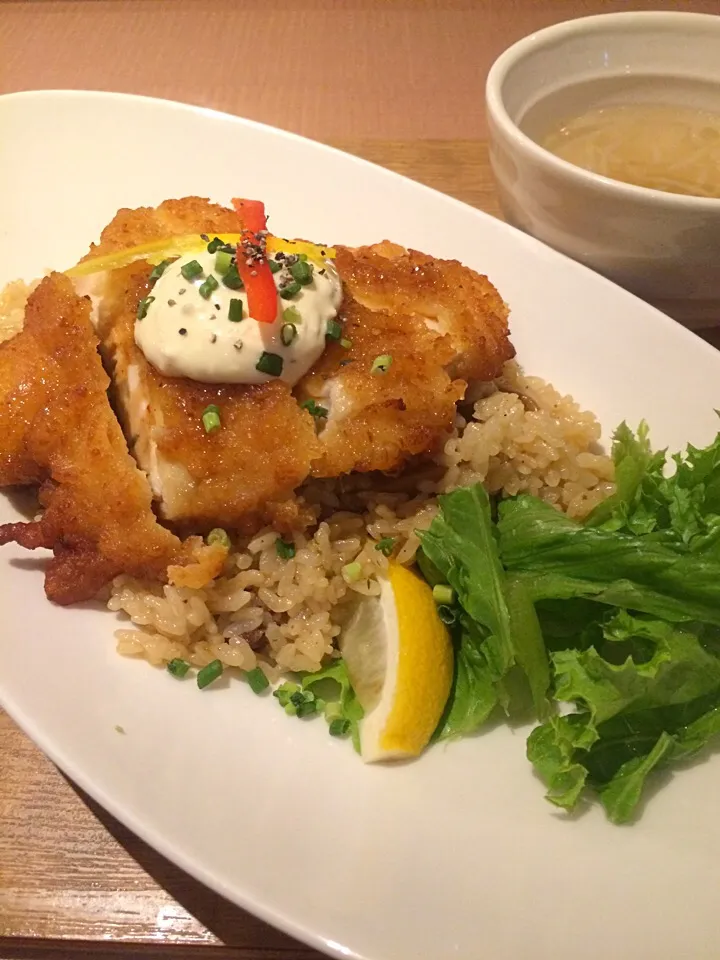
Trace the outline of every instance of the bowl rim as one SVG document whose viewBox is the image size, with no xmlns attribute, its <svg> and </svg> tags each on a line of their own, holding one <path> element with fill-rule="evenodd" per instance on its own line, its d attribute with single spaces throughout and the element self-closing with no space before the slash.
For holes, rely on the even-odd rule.
<svg viewBox="0 0 720 960">
<path fill-rule="evenodd" d="M 672 209 L 717 214 L 720 210 L 720 198 L 706 197 L 668 192 L 619 181 L 577 166 L 545 149 L 520 129 L 507 112 L 502 94 L 503 83 L 509 71 L 530 53 L 557 39 L 591 33 L 601 26 L 621 23 L 627 27 L 632 20 L 635 25 L 664 22 L 668 25 L 679 20 L 701 22 L 720 31 L 720 15 L 678 11 L 624 11 L 581 17 L 563 21 L 538 30 L 522 38 L 503 51 L 492 64 L 487 77 L 485 88 L 486 109 L 489 118 L 497 123 L 518 148 L 530 154 L 536 162 L 547 167 L 554 167 L 580 186 L 603 191 L 612 190 L 622 199 L 660 203 Z M 490 140 L 494 139 L 490 130 Z"/>
</svg>

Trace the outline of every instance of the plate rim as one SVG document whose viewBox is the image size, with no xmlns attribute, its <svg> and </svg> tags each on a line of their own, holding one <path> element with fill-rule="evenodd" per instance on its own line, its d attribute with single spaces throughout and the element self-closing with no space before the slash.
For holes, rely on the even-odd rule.
<svg viewBox="0 0 720 960">
<path fill-rule="evenodd" d="M 113 796 L 76 765 L 61 744 L 43 734 L 31 716 L 16 702 L 11 691 L 5 689 L 0 678 L 0 705 L 41 752 L 87 794 L 143 841 L 180 869 L 235 905 L 310 947 L 342 960 L 374 960 L 370 956 L 327 938 L 301 921 L 260 899 L 243 883 L 235 881 L 232 886 L 206 868 L 201 860 L 177 850 L 136 812 L 135 807 L 115 801 Z M 406 181 L 454 206 L 471 212 L 482 221 L 494 223 L 494 227 L 520 238 L 532 255 L 541 250 L 569 264 L 570 268 L 621 292 L 664 327 L 667 332 L 686 338 L 685 343 L 713 357 L 720 373 L 720 351 L 657 308 L 582 264 L 487 212 L 439 190 L 374 162 L 325 143 L 266 123 L 196 104 L 164 98 L 114 91 L 62 89 L 37 89 L 0 94 L 0 109 L 5 102 L 32 100 L 114 100 L 159 106 L 182 113 L 209 116 L 220 121 L 258 130 L 315 147 L 352 161 L 362 170 L 369 169 L 380 172 L 391 181 Z"/>
</svg>

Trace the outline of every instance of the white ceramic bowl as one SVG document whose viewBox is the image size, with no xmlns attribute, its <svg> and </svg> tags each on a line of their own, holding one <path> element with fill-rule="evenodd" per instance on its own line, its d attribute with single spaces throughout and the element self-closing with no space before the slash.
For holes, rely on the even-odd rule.
<svg viewBox="0 0 720 960">
<path fill-rule="evenodd" d="M 618 76 L 675 78 L 717 83 L 716 110 L 720 111 L 720 16 L 666 12 L 604 14 L 561 23 L 524 38 L 502 54 L 490 69 L 486 90 L 491 160 L 502 208 L 508 221 L 656 304 L 692 327 L 720 324 L 720 200 L 678 195 L 621 183 L 576 167 L 543 149 L 520 129 L 532 106 L 560 89 L 587 81 Z M 670 83 L 662 96 L 680 96 Z"/>
</svg>

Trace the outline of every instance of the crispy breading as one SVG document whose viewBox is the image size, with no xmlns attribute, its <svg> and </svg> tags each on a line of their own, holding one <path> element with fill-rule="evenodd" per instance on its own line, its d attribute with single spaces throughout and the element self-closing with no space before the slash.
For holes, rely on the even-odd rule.
<svg viewBox="0 0 720 960">
<path fill-rule="evenodd" d="M 304 481 L 319 450 L 312 417 L 298 406 L 287 383 L 276 381 L 256 386 L 208 384 L 164 376 L 151 366 L 133 340 L 137 303 L 148 294 L 150 268 L 144 261 L 113 271 L 106 280 L 98 328 L 116 388 L 117 407 L 139 463 L 150 474 L 162 516 L 172 522 L 206 528 L 218 525 L 250 531 L 271 520 L 280 530 L 307 523 L 309 519 L 289 502 L 296 487 Z M 104 254 L 149 240 L 197 232 L 231 232 L 240 229 L 236 214 L 195 198 L 184 201 L 166 201 L 156 210 L 123 211 L 103 232 L 99 251 Z M 222 429 L 207 435 L 201 416 L 210 403 L 221 409 Z"/>
<path fill-rule="evenodd" d="M 299 397 L 315 399 L 330 412 L 320 436 L 322 454 L 312 463 L 313 476 L 330 477 L 353 471 L 396 470 L 412 457 L 435 454 L 451 431 L 458 401 L 464 396 L 467 379 L 492 379 L 500 374 L 503 363 L 515 354 L 508 338 L 507 308 L 491 282 L 457 262 L 438 260 L 385 241 L 372 247 L 337 249 L 336 266 L 344 284 L 344 298 L 341 311 L 347 348 L 339 344 L 330 347 L 298 386 Z M 374 359 L 384 356 L 392 358 L 387 371 L 373 370 Z"/>
<path fill-rule="evenodd" d="M 158 207 L 121 208 L 110 223 L 102 231 L 99 243 L 93 243 L 83 261 L 154 241 L 196 233 L 238 233 L 243 225 L 234 210 L 212 203 L 206 199 L 198 197 L 186 197 L 181 199 L 164 200 Z"/>
<path fill-rule="evenodd" d="M 393 313 L 424 320 L 430 328 L 448 335 L 455 355 L 448 366 L 449 376 L 466 380 L 488 381 L 500 375 L 503 364 L 516 354 L 508 334 L 508 309 L 497 290 L 488 279 L 455 260 L 442 260 L 414 250 L 408 250 L 387 240 L 371 246 L 352 249 L 338 247 L 336 263 L 347 293 L 369 310 Z"/>
<path fill-rule="evenodd" d="M 46 572 L 46 594 L 63 605 L 92 598 L 102 586 L 120 572 L 164 581 L 168 565 L 201 560 L 196 541 L 185 545 L 157 522 L 151 508 L 151 493 L 145 476 L 140 472 L 129 453 L 107 397 L 108 378 L 103 369 L 91 324 L 89 303 L 75 294 L 70 281 L 61 274 L 50 274 L 28 298 L 23 331 L 0 347 L 0 484 L 41 484 L 40 498 L 44 511 L 40 519 L 29 523 L 11 523 L 0 526 L 0 544 L 14 541 L 30 549 L 45 547 L 55 552 Z"/>
</svg>

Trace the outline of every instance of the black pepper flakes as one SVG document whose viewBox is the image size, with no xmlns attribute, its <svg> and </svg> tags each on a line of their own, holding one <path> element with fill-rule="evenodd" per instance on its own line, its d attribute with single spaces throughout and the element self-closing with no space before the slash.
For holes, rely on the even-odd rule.
<svg viewBox="0 0 720 960">
<path fill-rule="evenodd" d="M 211 344 L 215 344 L 217 341 L 217 336 L 216 334 L 212 334 L 210 340 Z"/>
<path fill-rule="evenodd" d="M 183 336 L 187 335 L 187 329 L 185 328 L 179 328 L 178 333 L 180 334 L 179 335 Z"/>
<path fill-rule="evenodd" d="M 209 237 L 208 235 L 203 233 L 204 234 L 200 234 L 200 238 L 207 243 L 208 241 L 209 243 Z"/>
<path fill-rule="evenodd" d="M 236 340 L 233 345 L 236 350 L 241 350 L 243 346 L 243 344 L 242 340 Z"/>
<path fill-rule="evenodd" d="M 182 295 L 186 293 L 186 288 L 180 288 L 178 291 L 178 295 Z"/>
<path fill-rule="evenodd" d="M 172 307 L 176 305 L 176 301 L 173 299 L 169 299 L 167 302 L 169 307 Z"/>
</svg>

